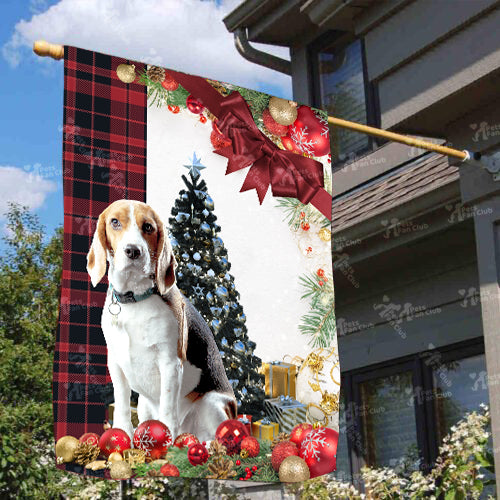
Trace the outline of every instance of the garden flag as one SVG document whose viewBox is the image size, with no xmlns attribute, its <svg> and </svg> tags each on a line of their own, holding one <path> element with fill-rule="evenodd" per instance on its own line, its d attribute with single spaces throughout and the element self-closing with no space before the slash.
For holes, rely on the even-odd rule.
<svg viewBox="0 0 500 500">
<path fill-rule="evenodd" d="M 336 462 L 340 377 L 335 324 L 331 253 L 331 175 L 327 116 L 323 111 L 234 85 L 71 47 L 65 47 L 64 150 L 64 253 L 60 316 L 54 366 L 53 399 L 57 465 L 70 471 L 115 479 L 156 475 L 256 481 L 299 481 L 334 471 Z"/>
</svg>

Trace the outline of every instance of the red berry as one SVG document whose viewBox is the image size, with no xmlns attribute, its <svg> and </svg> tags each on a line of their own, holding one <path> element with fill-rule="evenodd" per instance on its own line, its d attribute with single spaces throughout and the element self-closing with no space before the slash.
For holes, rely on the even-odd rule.
<svg viewBox="0 0 500 500">
<path fill-rule="evenodd" d="M 176 114 L 180 112 L 180 110 L 179 106 L 175 105 L 177 106 L 174 106 L 172 111 L 175 115 Z"/>
<path fill-rule="evenodd" d="M 237 466 L 241 465 L 241 461 L 238 459 L 237 461 L 236 459 L 236 464 Z"/>
<path fill-rule="evenodd" d="M 308 231 L 310 228 L 310 227 L 309 223 L 305 222 L 304 223 L 303 221 L 301 226 L 304 231 Z"/>
<path fill-rule="evenodd" d="M 239 480 L 241 481 L 245 480 L 244 477 L 240 477 Z"/>
<path fill-rule="evenodd" d="M 170 105 L 168 105 L 167 108 L 170 112 L 173 112 L 173 107 Z"/>
<path fill-rule="evenodd" d="M 319 285 L 322 286 L 324 285 L 324 282 L 323 281 L 319 281 Z"/>
<path fill-rule="evenodd" d="M 301 211 L 303 212 L 300 212 L 300 217 L 302 220 L 305 216 L 305 212 Z"/>
<path fill-rule="evenodd" d="M 319 277 L 323 277 L 325 274 L 324 270 L 320 268 L 317 270 L 317 274 Z"/>
<path fill-rule="evenodd" d="M 200 119 L 199 117 L 200 122 L 204 124 L 205 123 L 207 122 L 207 118 L 203 115 L 200 115 Z"/>
<path fill-rule="evenodd" d="M 258 468 L 255 464 L 252 468 L 253 471 L 257 471 Z"/>
<path fill-rule="evenodd" d="M 250 471 L 250 468 L 248 467 L 246 467 L 245 470 L 246 473 L 247 471 L 247 475 Z"/>
</svg>

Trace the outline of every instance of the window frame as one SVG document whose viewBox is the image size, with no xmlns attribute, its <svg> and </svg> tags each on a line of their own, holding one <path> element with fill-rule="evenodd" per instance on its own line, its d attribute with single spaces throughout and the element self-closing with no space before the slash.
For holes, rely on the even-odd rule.
<svg viewBox="0 0 500 500">
<path fill-rule="evenodd" d="M 421 463 L 420 470 L 425 473 L 432 469 L 439 452 L 439 445 L 434 413 L 433 398 L 422 397 L 420 402 L 415 390 L 420 387 L 424 395 L 434 390 L 433 366 L 425 361 L 432 355 L 440 355 L 440 364 L 485 354 L 484 340 L 482 336 L 462 342 L 451 344 L 389 361 L 343 373 L 341 378 L 346 416 L 345 423 L 347 438 L 347 453 L 350 470 L 346 471 L 355 486 L 362 488 L 360 470 L 366 463 L 364 454 L 350 436 L 359 436 L 363 447 L 365 442 L 360 411 L 362 404 L 359 383 L 387 376 L 393 375 L 406 371 L 412 371 L 412 376 L 414 393 L 417 442 Z"/>
<path fill-rule="evenodd" d="M 338 48 L 349 45 L 357 40 L 361 41 L 361 55 L 363 70 L 365 105 L 367 121 L 367 125 L 376 127 L 380 127 L 380 109 L 377 84 L 369 80 L 367 66 L 365 43 L 364 38 L 355 36 L 351 33 L 331 29 L 316 39 L 307 47 L 308 69 L 311 76 L 309 83 L 309 92 L 313 106 L 322 109 L 321 94 L 321 88 L 319 68 L 319 53 L 326 48 Z M 356 157 L 361 157 L 372 152 L 386 142 L 386 140 L 369 135 L 368 138 L 368 145 L 361 150 L 355 153 Z M 348 153 L 344 159 L 335 161 L 332 160 L 332 167 L 334 171 L 340 169 L 346 163 L 352 160 L 351 156 Z"/>
</svg>

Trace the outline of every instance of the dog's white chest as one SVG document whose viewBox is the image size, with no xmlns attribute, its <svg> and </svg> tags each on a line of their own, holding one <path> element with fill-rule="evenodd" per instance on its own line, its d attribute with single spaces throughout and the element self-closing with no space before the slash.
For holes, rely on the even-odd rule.
<svg viewBox="0 0 500 500">
<path fill-rule="evenodd" d="M 154 397 L 158 391 L 154 389 L 159 387 L 158 381 L 160 376 L 159 363 L 168 360 L 172 363 L 176 362 L 177 353 L 178 324 L 172 311 L 159 296 L 153 296 L 145 300 L 137 303 L 121 304 L 121 309 L 118 315 L 114 316 L 108 312 L 109 297 L 106 301 L 103 312 L 102 326 L 108 349 L 114 361 L 119 365 L 130 384 L 131 388 L 137 392 L 149 394 Z"/>
</svg>

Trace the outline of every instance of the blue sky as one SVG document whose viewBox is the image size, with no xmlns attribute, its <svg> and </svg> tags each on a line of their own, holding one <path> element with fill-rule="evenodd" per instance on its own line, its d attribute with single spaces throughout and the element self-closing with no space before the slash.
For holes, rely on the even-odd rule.
<svg viewBox="0 0 500 500">
<path fill-rule="evenodd" d="M 36 0 L 28 1 L 4 0 L 1 5 L 0 44 L 0 66 L 1 70 L 0 97 L 3 118 L 0 122 L 0 212 L 4 211 L 8 200 L 20 201 L 30 206 L 45 226 L 49 236 L 63 221 L 62 164 L 63 63 L 35 56 L 31 49 L 34 39 L 45 39 L 51 42 L 72 45 L 161 65 L 242 85 L 283 97 L 291 97 L 291 83 L 288 77 L 247 62 L 236 52 L 231 35 L 225 29 L 221 19 L 238 4 L 238 0 L 215 1 L 175 0 L 61 0 L 54 1 Z M 287 50 L 282 48 L 264 48 L 282 57 L 288 58 Z M 0 213 L 0 234 L 5 232 L 5 220 Z"/>
</svg>

